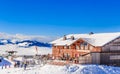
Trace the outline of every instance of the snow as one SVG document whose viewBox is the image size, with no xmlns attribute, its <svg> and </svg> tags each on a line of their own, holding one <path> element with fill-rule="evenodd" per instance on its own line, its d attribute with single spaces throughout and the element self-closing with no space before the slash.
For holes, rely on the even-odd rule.
<svg viewBox="0 0 120 74">
<path fill-rule="evenodd" d="M 47 65 L 41 66 L 38 65 L 33 67 L 28 67 L 27 70 L 23 70 L 23 68 L 14 68 L 0 69 L 0 74 L 120 74 L 120 67 L 105 66 L 103 65 L 72 65 L 66 66 L 68 65 L 64 66 L 59 66 L 51 65 L 45 64 Z"/>
<path fill-rule="evenodd" d="M 102 46 L 117 38 L 120 37 L 120 32 L 115 32 L 117 33 L 98 33 L 90 35 L 88 34 L 72 34 L 66 35 L 67 39 L 68 40 L 63 40 L 63 37 L 51 42 L 51 44 L 53 44 L 57 46 L 71 45 L 73 43 L 79 39 L 83 39 L 81 40 L 85 41 L 94 46 Z M 71 36 L 74 36 L 75 39 L 73 40 L 72 41 Z"/>
<path fill-rule="evenodd" d="M 2 40 L 1 43 L 5 43 L 5 44 L 9 42 L 6 40 Z"/>
<path fill-rule="evenodd" d="M 24 60 L 24 58 L 22 57 L 18 57 L 13 59 L 16 61 L 19 61 L 23 62 Z"/>
<path fill-rule="evenodd" d="M 21 40 L 16 39 L 11 39 L 12 44 L 13 43 L 17 43 L 16 42 Z"/>
<path fill-rule="evenodd" d="M 18 46 L 25 47 L 26 45 L 26 47 L 30 45 L 32 43 L 25 42 L 23 43 L 19 43 Z"/>
<path fill-rule="evenodd" d="M 30 55 L 41 54 L 39 55 L 47 54 L 51 54 L 52 53 L 52 49 L 47 47 L 37 47 L 38 50 L 36 52 L 36 50 L 35 46 L 34 46 L 27 48 L 17 46 L 17 45 L 8 44 L 6 45 L 0 45 L 0 54 L 3 55 L 7 55 L 6 51 L 17 51 L 16 55 L 20 55 L 18 56 L 23 55 Z"/>
</svg>

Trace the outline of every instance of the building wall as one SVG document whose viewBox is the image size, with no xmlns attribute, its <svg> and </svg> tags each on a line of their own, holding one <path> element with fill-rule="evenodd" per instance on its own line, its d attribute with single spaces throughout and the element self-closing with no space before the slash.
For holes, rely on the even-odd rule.
<svg viewBox="0 0 120 74">
<path fill-rule="evenodd" d="M 100 57 L 99 56 L 94 59 L 91 58 L 95 58 L 93 57 L 98 55 L 97 54 L 95 55 L 90 53 L 92 52 L 96 53 L 94 52 L 101 52 L 101 47 L 95 47 L 87 43 L 87 45 L 83 45 L 81 44 L 86 43 L 81 39 L 77 41 L 76 42 L 69 46 L 53 46 L 53 48 L 51 49 L 53 49 L 52 53 L 55 58 L 63 57 L 64 54 L 68 54 L 71 58 L 80 57 L 80 60 L 81 58 L 85 60 L 84 62 L 87 63 L 87 62 L 90 63 L 91 62 L 92 64 L 92 61 L 95 63 L 95 62 L 98 63 L 100 62 Z M 79 62 L 82 62 L 81 59 Z M 97 60 L 95 61 L 92 60 Z M 90 59 L 88 59 L 89 57 Z"/>
<path fill-rule="evenodd" d="M 58 57 L 58 56 L 62 56 L 64 54 L 68 54 L 72 57 L 74 57 L 78 55 L 78 54 L 81 55 L 85 53 L 89 52 L 89 50 L 83 50 L 85 51 L 80 50 L 80 43 L 84 42 L 82 40 L 78 40 L 80 41 L 77 41 L 73 44 L 69 46 L 53 46 L 52 50 L 53 48 L 52 54 L 53 52 L 53 56 Z M 83 49 L 85 48 L 84 46 Z"/>
<path fill-rule="evenodd" d="M 83 59 L 85 59 L 89 57 L 92 58 L 86 61 L 90 61 L 91 59 L 91 63 L 95 64 L 99 64 L 112 65 L 120 65 L 120 37 L 118 38 L 117 38 L 114 40 L 108 43 L 102 47 L 96 47 L 89 44 L 87 44 L 87 47 L 81 45 L 82 43 L 86 43 L 81 39 L 79 40 L 72 44 L 73 45 L 67 46 L 53 46 L 53 56 L 57 58 L 57 57 L 61 57 L 64 55 L 62 54 L 67 54 L 71 57 L 79 57 Z M 82 62 L 82 61 L 83 60 L 79 61 Z"/>
<path fill-rule="evenodd" d="M 104 46 L 102 47 L 101 60 L 101 64 L 115 65 L 120 65 L 120 56 L 119 58 L 120 54 L 120 37 L 118 38 L 117 38 L 109 43 L 108 43 Z M 105 59 L 106 59 L 106 60 L 105 61 Z"/>
<path fill-rule="evenodd" d="M 92 59 L 92 64 L 100 64 L 100 53 L 91 53 Z"/>
</svg>

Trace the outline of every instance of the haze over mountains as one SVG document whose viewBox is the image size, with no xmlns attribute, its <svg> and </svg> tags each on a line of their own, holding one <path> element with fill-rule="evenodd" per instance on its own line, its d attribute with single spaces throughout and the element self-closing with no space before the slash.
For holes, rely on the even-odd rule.
<svg viewBox="0 0 120 74">
<path fill-rule="evenodd" d="M 46 47 L 51 47 L 51 43 L 50 45 L 49 42 L 57 38 L 53 37 L 43 36 L 36 35 L 38 36 L 28 35 L 30 36 L 19 34 L 15 34 L 15 35 L 4 33 L 0 33 L 0 45 L 4 45 L 11 44 L 16 45 L 22 47 L 28 47 L 33 46 Z"/>
</svg>

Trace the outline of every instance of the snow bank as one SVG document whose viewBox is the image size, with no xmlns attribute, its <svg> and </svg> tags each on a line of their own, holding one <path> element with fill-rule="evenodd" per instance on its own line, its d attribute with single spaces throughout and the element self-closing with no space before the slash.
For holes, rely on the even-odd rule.
<svg viewBox="0 0 120 74">
<path fill-rule="evenodd" d="M 0 74 L 120 74 L 120 67 L 105 66 L 99 65 L 71 65 L 61 66 L 49 65 L 45 65 L 43 66 L 37 66 L 29 68 L 26 69 L 28 70 L 23 70 L 23 68 L 12 68 L 0 70 Z"/>
<path fill-rule="evenodd" d="M 120 67 L 104 66 L 100 65 L 73 65 L 75 66 L 71 66 L 66 70 L 68 73 L 69 74 L 120 74 Z"/>
<path fill-rule="evenodd" d="M 101 65 L 73 65 L 69 66 L 71 65 L 61 66 L 57 66 L 49 65 L 45 65 L 45 66 L 41 68 L 40 73 L 41 74 L 120 74 L 120 67 L 105 66 Z"/>
</svg>

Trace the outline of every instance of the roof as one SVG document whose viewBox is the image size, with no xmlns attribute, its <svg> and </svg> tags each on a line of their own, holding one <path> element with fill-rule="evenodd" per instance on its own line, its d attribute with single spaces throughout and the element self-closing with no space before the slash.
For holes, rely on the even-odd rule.
<svg viewBox="0 0 120 74">
<path fill-rule="evenodd" d="M 51 44 L 54 44 L 56 46 L 61 46 L 68 45 L 68 46 L 72 44 L 79 39 L 81 39 L 90 44 L 94 46 L 103 46 L 113 40 L 119 37 L 120 37 L 120 32 L 115 32 L 117 33 L 102 33 L 90 34 L 92 35 L 88 34 L 72 34 L 66 35 L 67 39 L 65 40 L 63 40 L 63 37 L 60 38 L 56 40 L 51 42 Z M 74 36 L 75 39 L 73 40 L 72 41 L 71 36 Z"/>
</svg>

